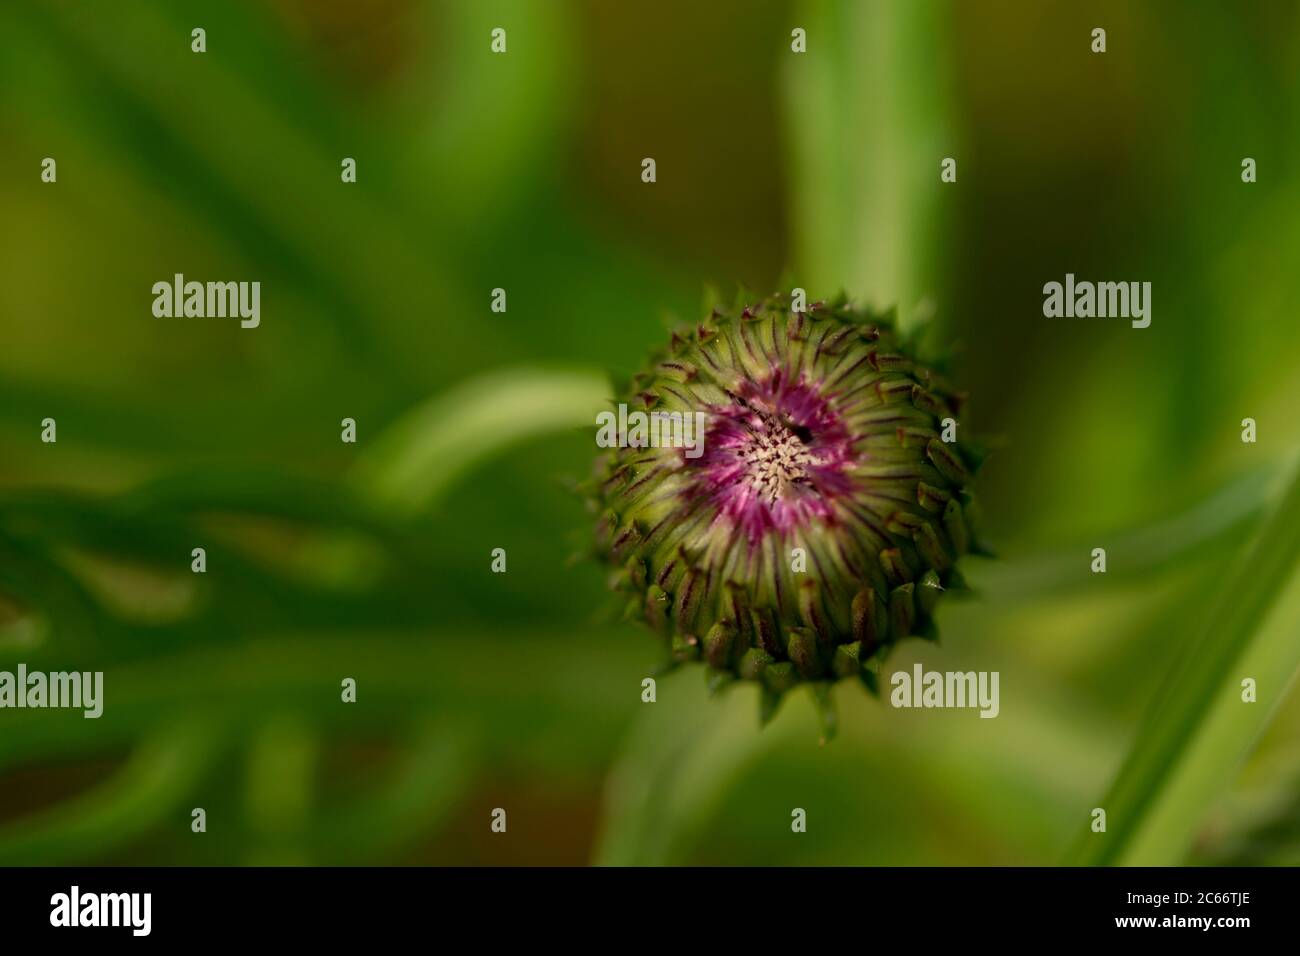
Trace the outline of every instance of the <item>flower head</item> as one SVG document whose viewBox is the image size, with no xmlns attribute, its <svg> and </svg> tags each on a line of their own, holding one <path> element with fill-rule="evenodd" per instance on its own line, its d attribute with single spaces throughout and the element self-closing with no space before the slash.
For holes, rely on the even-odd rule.
<svg viewBox="0 0 1300 956">
<path fill-rule="evenodd" d="M 862 312 L 843 301 L 792 311 L 785 296 L 775 296 L 733 314 L 718 310 L 690 334 L 674 336 L 670 350 L 632 381 L 631 404 L 648 414 L 681 418 L 703 412 L 702 446 L 689 451 L 670 442 L 631 442 L 600 457 L 592 496 L 600 511 L 598 548 L 618 569 L 614 583 L 633 594 L 628 610 L 668 637 L 674 661 L 704 660 L 714 687 L 737 678 L 761 683 L 768 715 L 791 686 L 809 681 L 821 692 L 835 679 L 856 675 L 875 691 L 875 669 L 892 646 L 908 635 L 934 636 L 932 612 L 942 591 L 960 583 L 954 564 L 973 545 L 973 502 L 966 486 L 979 456 L 955 441 L 960 398 L 936 373 L 920 364 L 886 318 Z"/>
</svg>

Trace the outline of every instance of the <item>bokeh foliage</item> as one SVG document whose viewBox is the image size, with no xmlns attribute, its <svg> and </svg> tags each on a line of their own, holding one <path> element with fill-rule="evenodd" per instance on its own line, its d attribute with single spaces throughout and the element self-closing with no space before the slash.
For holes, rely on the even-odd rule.
<svg viewBox="0 0 1300 956">
<path fill-rule="evenodd" d="M 1296 518 L 1282 503 L 1296 467 L 1300 260 L 1300 18 L 1296 4 L 1094 4 L 562 2 L 558 0 L 94 2 L 14 0 L 0 13 L 0 667 L 105 669 L 106 712 L 0 711 L 0 862 L 813 863 L 1294 862 L 1300 857 L 1296 669 Z M 999 561 L 971 565 L 976 597 L 943 607 L 943 645 L 905 645 L 896 665 L 1001 671 L 1002 716 L 897 710 L 840 687 L 840 739 L 820 747 L 811 705 L 797 697 L 760 733 L 748 689 L 709 700 L 697 670 L 663 677 L 655 706 L 640 703 L 640 682 L 660 661 L 656 642 L 612 613 L 599 569 L 571 561 L 589 519 L 568 487 L 586 473 L 605 373 L 623 374 L 716 289 L 794 282 L 816 295 L 846 290 L 930 323 L 973 397 L 970 423 L 998 446 L 979 482 Z M 1153 326 L 1043 320 L 1040 288 L 1065 274 L 1153 281 Z M 263 281 L 262 327 L 152 317 L 149 287 L 173 274 Z M 1261 703 L 1216 720 L 1240 675 L 1258 678 Z M 1079 836 L 1121 770 L 1107 837 Z M 958 157 L 958 184 L 939 184 L 940 157 Z M 340 157 L 357 157 L 360 183 L 339 183 Z M 509 835 L 489 835 L 488 813 L 508 809 Z M 189 574 L 190 548 L 207 547 L 209 573 Z M 508 28 L 509 54 L 488 52 L 492 27 Z M 1088 573 L 1090 549 L 1109 550 L 1107 575 Z M 1094 25 L 1108 28 L 1109 53 L 1087 51 Z M 42 157 L 58 158 L 58 185 L 39 183 Z M 338 441 L 343 416 L 360 423 L 357 446 Z M 809 53 L 788 52 L 792 27 L 808 29 Z M 359 681 L 357 705 L 338 702 L 343 676 Z M 639 182 L 641 157 L 657 158 L 659 183 Z M 790 834 L 790 808 L 808 810 L 809 832 Z M 209 834 L 189 832 L 193 806 L 208 810 Z M 1241 157 L 1258 160 L 1259 183 L 1240 183 Z M 58 444 L 39 443 L 42 418 L 58 419 Z M 1239 442 L 1244 416 L 1259 421 L 1259 444 Z M 210 52 L 190 54 L 189 30 L 202 25 Z M 489 573 L 493 547 L 508 549 L 508 574 Z M 491 288 L 508 289 L 508 313 L 488 310 Z"/>
</svg>

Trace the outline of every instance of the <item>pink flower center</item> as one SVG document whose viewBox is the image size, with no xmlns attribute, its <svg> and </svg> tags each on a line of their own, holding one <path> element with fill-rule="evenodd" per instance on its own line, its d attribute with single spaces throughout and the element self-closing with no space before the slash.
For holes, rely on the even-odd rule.
<svg viewBox="0 0 1300 956">
<path fill-rule="evenodd" d="M 686 496 L 693 501 L 705 500 L 716 509 L 715 523 L 723 521 L 741 530 L 753 546 L 768 532 L 786 533 L 815 521 L 830 524 L 836 520 L 836 502 L 851 494 L 855 485 L 847 472 L 855 460 L 853 440 L 841 417 L 815 386 L 802 379 L 790 383 L 779 369 L 761 384 L 747 381 L 730 394 L 730 404 L 710 406 L 703 454 L 697 459 L 682 459 L 694 475 Z"/>
</svg>

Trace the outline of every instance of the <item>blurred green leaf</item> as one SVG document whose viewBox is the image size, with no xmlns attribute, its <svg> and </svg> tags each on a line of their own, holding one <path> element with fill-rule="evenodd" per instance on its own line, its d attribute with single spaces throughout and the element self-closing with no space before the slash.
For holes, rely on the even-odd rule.
<svg viewBox="0 0 1300 956">
<path fill-rule="evenodd" d="M 1141 526 L 1097 535 L 1089 542 L 1079 542 L 1070 547 L 1005 556 L 1004 560 L 982 562 L 970 577 L 983 593 L 1002 602 L 1018 602 L 1088 586 L 1100 586 L 1168 570 L 1173 565 L 1243 542 L 1279 493 L 1279 476 L 1294 467 L 1288 462 L 1267 465 L 1242 475 L 1183 511 Z M 1113 559 L 1105 576 L 1091 575 L 1085 558 L 1100 541 Z"/>
<path fill-rule="evenodd" d="M 352 476 L 357 493 L 375 502 L 381 508 L 399 515 L 417 512 L 435 503 L 452 482 L 473 466 L 517 442 L 551 431 L 595 425 L 595 415 L 610 401 L 611 387 L 606 377 L 596 372 L 513 369 L 490 373 L 435 396 L 405 415 L 374 442 Z"/>
<path fill-rule="evenodd" d="M 29 709 L 6 711 L 6 732 L 0 736 L 0 770 L 31 760 L 112 753 L 184 713 L 207 713 L 240 734 L 258 730 L 267 717 L 288 712 L 305 714 L 323 728 L 391 729 L 415 712 L 449 716 L 484 730 L 483 742 L 497 753 L 513 751 L 526 737 L 536 749 L 545 741 L 564 740 L 569 758 L 583 764 L 611 747 L 637 704 L 636 681 L 628 677 L 629 692 L 618 676 L 641 672 L 648 656 L 647 644 L 619 639 L 628 629 L 594 628 L 556 633 L 535 628 L 526 633 L 497 633 L 487 630 L 267 634 L 254 641 L 226 640 L 114 665 L 105 671 L 106 704 L 90 735 L 82 718 L 50 720 L 50 711 Z M 340 680 L 352 676 L 358 684 L 358 705 L 348 708 L 339 703 Z"/>
<path fill-rule="evenodd" d="M 408 739 L 400 763 L 373 783 L 365 795 L 323 812 L 314 825 L 307 845 L 329 854 L 330 860 L 369 861 L 381 859 L 443 823 L 475 778 L 474 752 L 477 742 L 471 726 L 462 720 L 440 720 L 432 714 L 422 715 Z"/>
<path fill-rule="evenodd" d="M 689 862 L 693 845 L 713 814 L 718 812 L 743 768 L 795 730 L 789 720 L 759 731 L 754 688 L 734 688 L 721 698 L 688 692 L 683 683 L 694 675 L 687 672 L 659 682 L 665 693 L 673 692 L 673 703 L 656 704 L 652 713 L 642 717 L 607 778 L 605 819 L 593 861 L 600 865 L 681 865 Z"/>
<path fill-rule="evenodd" d="M 85 793 L 0 826 L 0 866 L 52 865 L 86 861 L 139 837 L 171 815 L 171 825 L 188 833 L 190 817 L 182 802 L 208 768 L 222 737 L 217 726 L 200 719 L 178 719 L 145 733 L 126 764 L 108 780 Z"/>
<path fill-rule="evenodd" d="M 1094 834 L 1087 827 L 1072 853 L 1072 861 L 1088 864 L 1172 865 L 1183 861 L 1207 805 L 1229 783 L 1284 696 L 1300 667 L 1300 634 L 1294 625 L 1300 616 L 1300 478 L 1298 469 L 1278 507 L 1270 516 L 1252 547 L 1240 553 L 1227 573 L 1218 600 L 1197 641 L 1188 645 L 1154 701 L 1131 749 L 1108 793 L 1096 804 L 1107 811 L 1107 832 Z M 1256 680 L 1259 698 L 1255 703 L 1242 702 L 1242 680 Z"/>
</svg>

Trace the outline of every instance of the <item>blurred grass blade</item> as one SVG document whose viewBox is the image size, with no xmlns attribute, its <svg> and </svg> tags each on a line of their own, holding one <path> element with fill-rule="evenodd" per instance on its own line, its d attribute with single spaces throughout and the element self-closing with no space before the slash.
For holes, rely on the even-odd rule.
<svg viewBox="0 0 1300 956">
<path fill-rule="evenodd" d="M 954 155 L 944 94 L 945 63 L 949 62 L 945 28 L 952 14 L 940 0 L 859 3 L 848 0 L 810 0 L 798 6 L 793 22 L 807 27 L 809 54 L 791 57 L 786 86 L 793 201 L 791 220 L 795 225 L 800 277 L 816 289 L 835 290 L 841 287 L 879 307 L 899 306 L 900 321 L 906 323 L 920 302 L 935 291 L 940 188 L 940 159 Z"/>
<path fill-rule="evenodd" d="M 323 735 L 300 715 L 282 714 L 273 717 L 251 734 L 248 744 L 244 782 L 244 822 L 255 837 L 252 849 L 247 852 L 247 865 L 309 865 L 312 861 L 306 839 L 315 805 L 315 777 L 319 768 Z"/>
<path fill-rule="evenodd" d="M 1016 555 L 1000 555 L 1001 560 L 986 562 L 971 570 L 968 579 L 983 593 L 1000 602 L 1024 602 L 1066 592 L 1076 593 L 1080 587 L 1102 587 L 1137 576 L 1163 571 L 1194 558 L 1220 554 L 1224 546 L 1247 544 L 1261 517 L 1277 502 L 1280 479 L 1295 466 L 1295 460 L 1273 462 L 1243 474 L 1182 511 L 1106 535 L 1109 554 L 1122 557 L 1106 575 L 1092 575 L 1078 555 L 1090 553 L 1091 541 Z"/>
<path fill-rule="evenodd" d="M 739 691 L 717 700 L 699 693 L 679 695 L 672 709 L 645 712 L 625 744 L 624 751 L 607 776 L 603 819 L 593 858 L 594 865 L 611 866 L 685 865 L 691 861 L 691 854 L 714 815 L 721 811 L 745 769 L 780 744 L 802 734 L 805 741 L 813 736 L 808 724 L 780 721 L 759 734 L 755 714 L 756 696 Z M 674 679 L 680 687 L 685 674 L 677 674 Z"/>
<path fill-rule="evenodd" d="M 352 476 L 358 493 L 390 513 L 413 514 L 430 506 L 455 479 L 474 465 L 518 441 L 557 430 L 595 426 L 595 415 L 610 401 L 611 387 L 605 375 L 592 371 L 550 371 L 535 369 L 510 369 L 491 373 L 464 383 L 419 405 L 381 435 Z"/>
<path fill-rule="evenodd" d="M 88 792 L 0 827 L 0 866 L 55 865 L 72 861 L 86 861 L 130 843 L 170 817 L 174 827 L 189 827 L 189 811 L 182 805 L 219 753 L 222 732 L 207 721 L 184 719 L 165 724 L 142 741 L 123 768 L 114 776 Z"/>
<path fill-rule="evenodd" d="M 447 724 L 432 713 L 421 716 L 406 743 L 409 748 L 396 765 L 377 777 L 371 790 L 324 815 L 313 830 L 311 842 L 316 851 L 327 850 L 331 859 L 368 863 L 382 860 L 386 854 L 405 852 L 423 836 L 447 821 L 475 778 L 474 752 L 480 744 L 464 723 Z"/>
<path fill-rule="evenodd" d="M 1189 646 L 1156 699 L 1112 787 L 1099 804 L 1107 813 L 1107 833 L 1085 832 L 1076 845 L 1070 861 L 1083 864 L 1171 865 L 1183 862 L 1207 807 L 1232 781 L 1237 770 L 1283 698 L 1300 665 L 1300 513 L 1300 474 L 1297 470 L 1277 509 L 1269 516 L 1252 547 L 1239 555 L 1197 642 Z M 1252 677 L 1258 684 L 1258 703 L 1243 702 L 1241 681 Z"/>
</svg>

